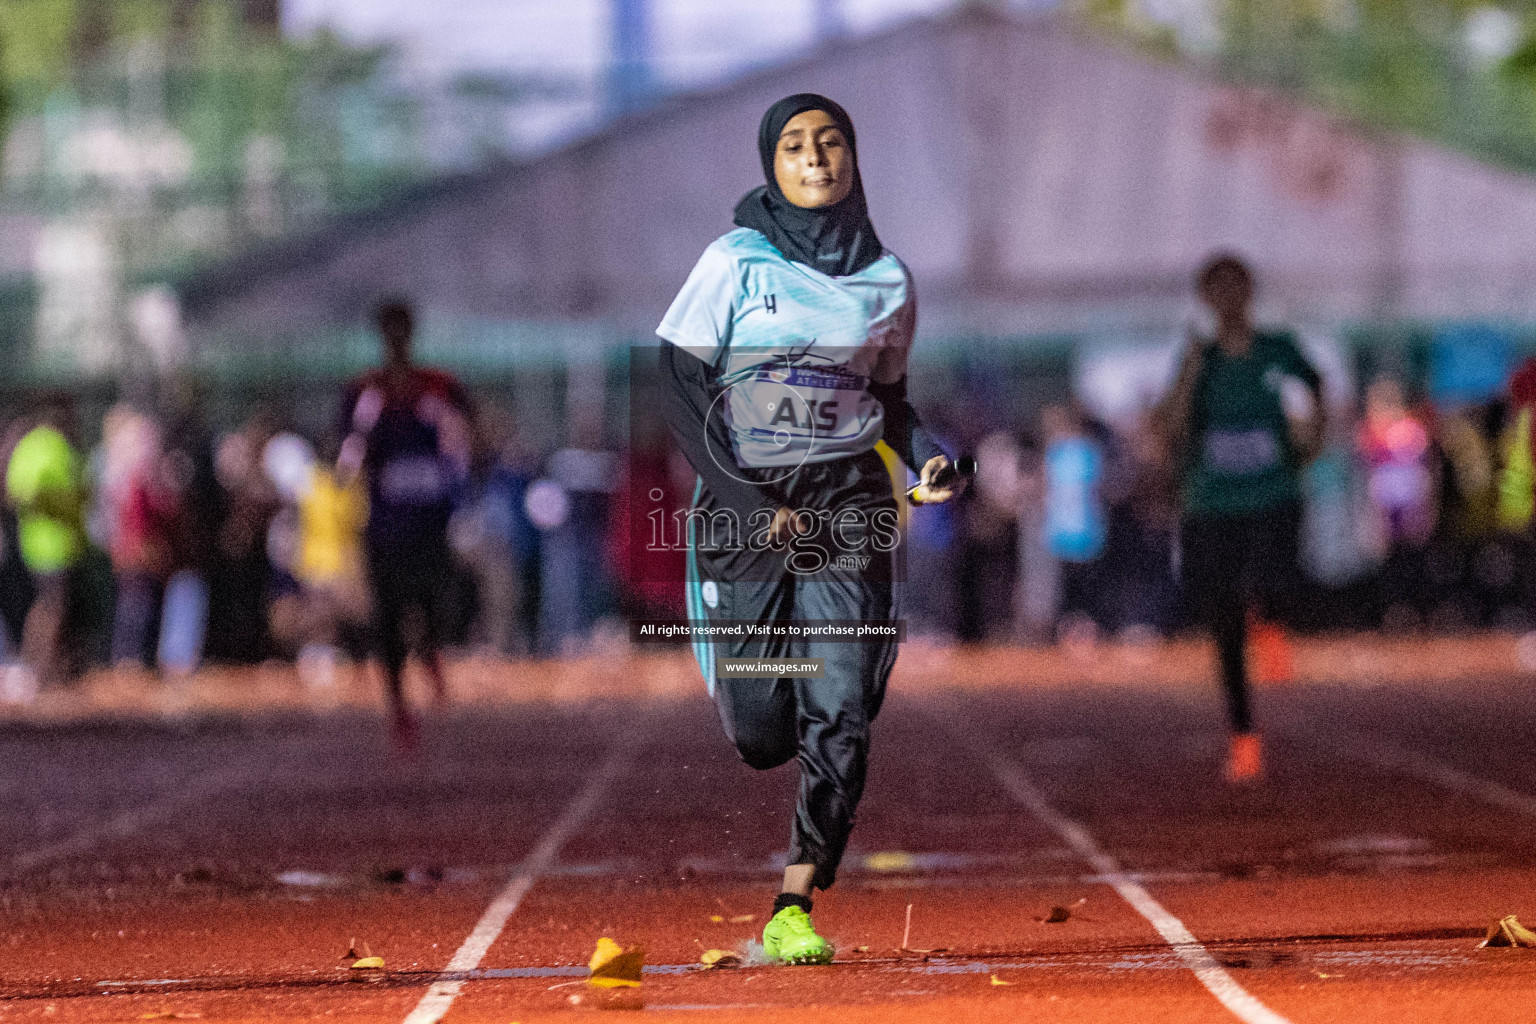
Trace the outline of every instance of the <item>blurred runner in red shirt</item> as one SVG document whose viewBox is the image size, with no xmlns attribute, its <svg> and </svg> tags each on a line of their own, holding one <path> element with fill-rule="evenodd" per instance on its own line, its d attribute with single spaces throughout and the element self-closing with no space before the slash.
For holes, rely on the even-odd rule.
<svg viewBox="0 0 1536 1024">
<path fill-rule="evenodd" d="M 422 624 L 421 654 L 439 702 L 447 697 L 438 644 L 444 627 L 444 600 L 453 565 L 447 534 L 450 517 L 467 478 L 471 448 L 471 406 L 463 386 L 448 373 L 413 365 L 412 354 L 415 320 L 410 304 L 392 299 L 378 305 L 374 320 L 384 346 L 385 364 L 349 384 L 343 397 L 341 435 L 345 437 L 338 462 L 342 481 L 361 473 L 370 505 L 365 540 L 377 643 L 384 665 L 395 739 L 404 752 L 416 745 L 416 726 L 403 697 L 402 673 L 407 651 L 405 624 L 409 608 L 420 608 Z"/>
</svg>

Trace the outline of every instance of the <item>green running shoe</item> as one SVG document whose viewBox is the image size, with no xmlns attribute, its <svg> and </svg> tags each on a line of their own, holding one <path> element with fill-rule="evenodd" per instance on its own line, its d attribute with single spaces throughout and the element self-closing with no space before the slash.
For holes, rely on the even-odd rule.
<svg viewBox="0 0 1536 1024">
<path fill-rule="evenodd" d="M 790 906 L 779 911 L 766 925 L 763 934 L 764 953 L 770 959 L 792 965 L 829 964 L 833 958 L 834 950 L 830 944 L 815 932 L 809 914 L 800 907 Z"/>
</svg>

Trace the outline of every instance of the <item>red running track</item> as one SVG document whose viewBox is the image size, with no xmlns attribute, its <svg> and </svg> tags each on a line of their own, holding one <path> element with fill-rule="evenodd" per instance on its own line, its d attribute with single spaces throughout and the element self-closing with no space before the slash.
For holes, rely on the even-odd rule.
<svg viewBox="0 0 1536 1024">
<path fill-rule="evenodd" d="M 736 763 L 704 698 L 475 704 L 429 722 L 423 758 L 404 764 L 388 752 L 377 717 L 354 710 L 194 719 L 178 724 L 107 721 L 0 726 L 0 1021 L 291 1020 L 547 1022 L 580 1020 L 594 1002 L 579 979 L 599 935 L 646 946 L 648 968 L 635 1018 L 651 1021 L 1171 1021 L 1410 1022 L 1530 1019 L 1536 995 L 1536 950 L 1475 949 L 1486 925 L 1508 912 L 1536 918 L 1536 765 L 1525 758 L 1536 724 L 1536 684 L 1513 678 L 1364 687 L 1345 683 L 1266 689 L 1259 706 L 1271 737 L 1271 773 L 1264 786 L 1236 791 L 1222 783 L 1218 697 L 1208 686 L 1033 686 L 1004 678 L 985 688 L 897 686 L 877 726 L 869 790 L 841 883 L 817 900 L 816 921 L 840 948 L 831 968 L 694 969 L 704 948 L 750 949 L 770 903 L 793 795 L 793 768 L 760 775 Z M 474 971 L 443 972 L 499 898 Z M 385 971 L 349 971 L 349 947 L 384 957 Z M 1045 922 L 1054 906 L 1070 908 L 1066 922 Z"/>
</svg>

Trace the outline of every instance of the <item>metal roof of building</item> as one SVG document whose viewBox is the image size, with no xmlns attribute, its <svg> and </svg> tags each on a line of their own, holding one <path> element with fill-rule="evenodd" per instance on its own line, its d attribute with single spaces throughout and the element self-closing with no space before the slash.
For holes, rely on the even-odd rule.
<svg viewBox="0 0 1536 1024">
<path fill-rule="evenodd" d="M 545 157 L 432 182 L 318 232 L 244 255 L 183 283 L 179 290 L 193 335 L 285 336 L 356 320 L 378 294 L 404 292 L 433 316 L 470 321 L 593 323 L 618 332 L 650 332 L 706 243 L 727 229 L 738 196 L 761 181 L 754 136 L 761 111 L 785 93 L 825 92 L 848 108 L 859 130 L 860 162 L 874 220 L 883 240 L 911 266 L 923 300 L 926 329 L 1004 335 L 1178 319 L 1195 265 L 1214 249 L 1237 249 L 1255 261 L 1269 308 L 1292 318 L 1334 322 L 1378 316 L 1531 316 L 1536 310 L 1536 181 L 1424 143 L 1369 131 L 1271 95 L 1229 86 L 1200 70 L 1156 60 L 1082 35 L 1052 20 L 965 9 L 868 38 L 834 43 L 802 60 L 754 74 L 716 91 L 677 97 Z"/>
</svg>

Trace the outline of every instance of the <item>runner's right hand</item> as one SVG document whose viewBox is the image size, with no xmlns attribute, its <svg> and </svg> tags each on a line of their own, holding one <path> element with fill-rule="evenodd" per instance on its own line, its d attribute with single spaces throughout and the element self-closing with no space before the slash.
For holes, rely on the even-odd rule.
<svg viewBox="0 0 1536 1024">
<path fill-rule="evenodd" d="M 772 543 L 777 546 L 786 543 L 795 536 L 810 532 L 810 528 L 806 526 L 793 510 L 787 507 L 780 507 L 776 513 L 769 528 L 769 536 Z"/>
</svg>

